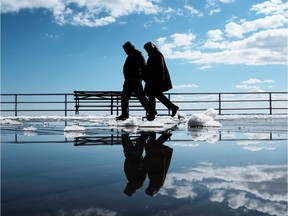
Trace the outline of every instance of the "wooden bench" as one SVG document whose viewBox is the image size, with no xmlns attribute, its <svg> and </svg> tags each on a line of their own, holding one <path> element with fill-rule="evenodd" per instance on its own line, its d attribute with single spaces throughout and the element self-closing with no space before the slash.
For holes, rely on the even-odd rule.
<svg viewBox="0 0 288 216">
<path fill-rule="evenodd" d="M 75 114 L 78 115 L 81 108 L 81 111 L 95 111 L 110 112 L 110 116 L 114 114 L 115 111 L 118 116 L 120 109 L 121 111 L 121 91 L 74 91 L 75 110 Z M 132 94 L 131 101 L 135 102 L 139 100 L 133 95 Z M 133 105 L 129 107 L 139 107 L 139 111 L 141 106 L 137 105 Z"/>
</svg>

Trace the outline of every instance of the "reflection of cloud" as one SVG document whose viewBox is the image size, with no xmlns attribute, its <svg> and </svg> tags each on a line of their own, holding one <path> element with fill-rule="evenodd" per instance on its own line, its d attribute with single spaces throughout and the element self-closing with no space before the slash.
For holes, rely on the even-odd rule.
<svg viewBox="0 0 288 216">
<path fill-rule="evenodd" d="M 73 209 L 69 211 L 62 209 L 58 210 L 56 214 L 56 216 L 68 216 L 66 215 L 73 216 L 86 216 L 90 215 L 101 216 L 116 216 L 117 214 L 117 212 L 105 209 L 99 208 L 90 208 L 86 209 Z"/>
<path fill-rule="evenodd" d="M 206 188 L 210 194 L 210 200 L 213 202 L 228 202 L 228 207 L 235 209 L 242 207 L 248 210 L 256 210 L 261 212 L 279 216 L 285 215 L 287 208 L 287 172 L 286 165 L 257 165 L 241 167 L 227 167 L 221 168 L 208 165 L 206 166 L 200 166 L 182 173 L 168 173 L 165 184 L 162 188 L 161 194 L 167 194 L 176 198 L 194 198 L 198 196 L 198 192 L 197 187 Z"/>
<path fill-rule="evenodd" d="M 276 147 L 270 147 L 260 146 L 256 146 L 254 145 L 258 145 L 262 143 L 261 141 L 247 140 L 249 141 L 240 141 L 236 142 L 237 145 L 244 146 L 240 149 L 251 151 L 253 152 L 266 150 L 271 151 L 276 149 Z M 258 134 L 254 133 L 253 135 L 249 134 L 249 137 L 251 137 L 251 139 L 267 139 L 271 136 L 268 134 L 269 137 L 266 137 L 266 134 Z"/>
<path fill-rule="evenodd" d="M 279 203 L 276 203 L 268 201 L 264 201 L 255 199 L 248 197 L 248 193 L 243 193 L 235 194 L 237 193 L 230 195 L 228 199 L 228 206 L 232 208 L 233 209 L 237 209 L 243 207 L 249 210 L 255 210 L 259 211 L 263 213 L 267 213 L 270 215 L 275 215 L 280 216 L 284 215 L 287 211 L 286 206 Z"/>
<path fill-rule="evenodd" d="M 33 127 L 34 126 L 31 126 L 23 128 L 23 132 L 24 130 L 23 134 L 26 136 L 36 136 L 37 134 L 37 128 Z"/>
<path fill-rule="evenodd" d="M 212 202 L 219 202 L 219 203 L 223 202 L 224 198 L 225 190 L 217 190 L 217 189 L 213 191 L 211 196 L 210 199 Z"/>
<path fill-rule="evenodd" d="M 238 145 L 244 146 L 251 145 L 259 144 L 262 142 L 258 141 L 254 141 L 254 140 L 249 141 L 251 140 L 247 141 L 239 141 L 235 143 Z"/>
<path fill-rule="evenodd" d="M 205 141 L 209 143 L 214 143 L 218 141 L 219 139 L 219 132 L 218 130 L 214 130 L 206 128 L 193 128 L 188 130 L 189 134 L 194 141 Z"/>
<path fill-rule="evenodd" d="M 254 152 L 256 151 L 269 150 L 271 151 L 277 149 L 274 147 L 261 147 L 250 146 L 246 147 L 243 147 L 242 149 Z"/>
<path fill-rule="evenodd" d="M 187 143 L 188 144 L 182 143 L 176 143 L 171 145 L 174 147 L 178 146 L 176 147 L 182 147 L 195 148 L 199 146 L 199 144 L 195 144 Z"/>
<path fill-rule="evenodd" d="M 66 131 L 68 132 L 64 132 L 64 136 L 67 138 L 72 138 L 70 137 L 74 138 L 72 137 L 77 137 L 85 135 L 84 133 L 75 131 Z"/>
<path fill-rule="evenodd" d="M 255 139 L 255 140 L 262 139 L 270 139 L 270 133 L 243 133 L 243 135 L 244 135 L 250 139 L 252 140 Z"/>
<path fill-rule="evenodd" d="M 28 131 L 24 131 L 23 134 L 25 136 L 36 136 L 37 134 L 37 132 L 36 131 L 32 131 L 26 130 Z"/>
</svg>

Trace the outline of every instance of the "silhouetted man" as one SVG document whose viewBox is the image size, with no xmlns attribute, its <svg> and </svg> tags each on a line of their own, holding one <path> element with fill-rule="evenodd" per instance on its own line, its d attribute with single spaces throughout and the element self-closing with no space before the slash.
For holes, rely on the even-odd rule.
<svg viewBox="0 0 288 216">
<path fill-rule="evenodd" d="M 129 100 L 134 92 L 136 96 L 145 110 L 149 113 L 149 105 L 148 100 L 145 96 L 143 89 L 143 87 L 141 81 L 141 75 L 142 71 L 145 66 L 145 60 L 141 52 L 135 48 L 135 47 L 132 43 L 128 41 L 123 46 L 123 48 L 127 55 L 128 55 L 124 64 L 123 69 L 124 78 L 125 80 L 123 86 L 121 101 L 122 114 L 121 115 L 116 117 L 116 120 L 125 120 L 130 117 L 129 116 Z M 151 120 L 148 117 L 147 120 Z"/>
</svg>

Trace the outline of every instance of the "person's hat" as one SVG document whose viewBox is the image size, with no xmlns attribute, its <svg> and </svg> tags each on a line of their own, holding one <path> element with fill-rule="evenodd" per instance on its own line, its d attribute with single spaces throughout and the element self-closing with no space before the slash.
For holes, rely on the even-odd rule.
<svg viewBox="0 0 288 216">
<path fill-rule="evenodd" d="M 129 41 L 127 41 L 123 46 L 123 48 L 131 48 L 131 47 L 135 48 L 135 46 Z"/>
<path fill-rule="evenodd" d="M 150 41 L 148 42 L 144 45 L 144 49 L 147 51 L 158 50 L 157 46 L 152 42 Z"/>
</svg>

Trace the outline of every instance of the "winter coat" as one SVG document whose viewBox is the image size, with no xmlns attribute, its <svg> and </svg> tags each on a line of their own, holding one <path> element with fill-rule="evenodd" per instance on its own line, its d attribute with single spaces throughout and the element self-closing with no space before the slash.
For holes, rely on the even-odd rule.
<svg viewBox="0 0 288 216">
<path fill-rule="evenodd" d="M 129 54 L 126 59 L 123 68 L 123 72 L 125 80 L 133 78 L 138 78 L 140 79 L 142 69 L 144 68 L 145 64 L 145 60 L 142 54 L 139 50 L 135 49 L 133 49 Z"/>
<path fill-rule="evenodd" d="M 144 90 L 149 96 L 149 93 L 162 93 L 171 89 L 172 89 L 172 83 L 170 77 L 169 72 L 166 65 L 164 57 L 160 51 L 156 50 L 149 53 L 149 57 L 147 61 L 147 64 L 144 70 L 143 77 L 145 81 L 145 86 Z"/>
</svg>

